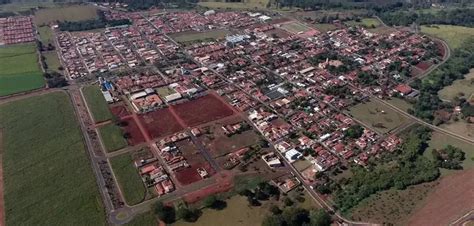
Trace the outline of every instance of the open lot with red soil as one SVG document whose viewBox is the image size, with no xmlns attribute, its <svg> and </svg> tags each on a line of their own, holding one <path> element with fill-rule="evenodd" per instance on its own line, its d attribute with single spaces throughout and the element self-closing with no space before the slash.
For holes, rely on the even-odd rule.
<svg viewBox="0 0 474 226">
<path fill-rule="evenodd" d="M 210 195 L 229 191 L 233 188 L 233 179 L 231 174 L 223 172 L 217 175 L 216 176 L 216 183 L 212 185 L 202 189 L 189 193 L 184 196 L 184 200 L 188 203 L 193 203 L 197 202 Z"/>
<path fill-rule="evenodd" d="M 233 151 L 256 144 L 261 138 L 251 129 L 243 132 L 239 134 L 235 134 L 229 137 L 225 133 L 221 126 L 240 122 L 243 120 L 239 117 L 231 117 L 230 120 L 226 120 L 222 122 L 216 123 L 204 128 L 205 131 L 209 130 L 210 134 L 204 134 L 198 138 L 207 148 L 212 156 L 213 158 L 225 155 Z"/>
<path fill-rule="evenodd" d="M 473 209 L 474 209 L 474 169 L 469 169 L 442 178 L 439 184 L 432 193 L 428 195 L 426 204 L 413 214 L 409 221 L 409 225 L 448 225 Z"/>
<path fill-rule="evenodd" d="M 446 54 L 446 50 L 444 46 L 440 41 L 436 40 L 435 41 L 436 45 L 442 58 L 444 58 Z"/>
<path fill-rule="evenodd" d="M 415 66 L 418 68 L 422 70 L 423 71 L 427 70 L 432 64 L 431 62 L 430 62 L 423 61 L 419 63 Z"/>
<path fill-rule="evenodd" d="M 178 105 L 172 106 L 174 111 L 183 121 L 186 125 L 190 127 L 205 123 L 223 118 L 232 115 L 235 111 L 226 103 L 217 96 L 213 94 L 209 94 L 207 95 Z"/>
<path fill-rule="evenodd" d="M 128 144 L 131 145 L 137 145 L 137 144 L 145 142 L 145 139 L 138 126 L 134 120 L 133 118 L 129 118 L 122 120 L 124 121 L 128 124 L 124 127 L 121 128 L 125 131 L 125 132 L 130 134 L 130 138 L 127 139 Z"/>
<path fill-rule="evenodd" d="M 206 160 L 200 153 L 196 146 L 192 142 L 190 139 L 188 139 L 176 143 L 177 147 L 182 153 L 188 163 L 190 167 L 182 169 L 174 173 L 178 181 L 182 185 L 187 185 L 201 180 L 202 179 L 197 170 L 199 168 L 203 168 L 207 170 L 209 177 L 216 173 L 215 172 L 210 165 Z"/>
<path fill-rule="evenodd" d="M 170 135 L 180 131 L 184 129 L 178 122 L 168 108 L 160 109 L 149 113 L 143 114 L 139 116 L 140 120 L 150 135 L 152 139 L 159 137 Z"/>
<path fill-rule="evenodd" d="M 110 107 L 110 109 L 112 114 L 119 118 L 121 118 L 130 114 L 130 113 L 126 107 L 121 104 L 117 104 Z"/>
</svg>

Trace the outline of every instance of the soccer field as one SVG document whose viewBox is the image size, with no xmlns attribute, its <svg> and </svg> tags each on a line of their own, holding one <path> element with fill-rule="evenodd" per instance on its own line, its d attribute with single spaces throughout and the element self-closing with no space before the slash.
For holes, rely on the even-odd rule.
<svg viewBox="0 0 474 226">
<path fill-rule="evenodd" d="M 3 158 L 4 190 L 6 225 L 105 225 L 105 214 L 98 188 L 87 157 L 82 135 L 71 104 L 66 94 L 59 92 L 29 98 L 5 104 L 0 106 L 0 126 L 3 136 Z"/>
</svg>

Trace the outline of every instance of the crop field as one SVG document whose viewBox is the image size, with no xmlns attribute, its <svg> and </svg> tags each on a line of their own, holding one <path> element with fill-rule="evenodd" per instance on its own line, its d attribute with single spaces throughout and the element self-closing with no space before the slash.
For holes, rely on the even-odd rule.
<svg viewBox="0 0 474 226">
<path fill-rule="evenodd" d="M 365 103 L 361 103 L 357 105 L 350 108 L 349 113 L 357 119 L 367 124 L 372 127 L 376 130 L 382 133 L 386 133 L 396 128 L 409 120 L 406 117 L 380 103 L 376 100 L 372 100 Z"/>
<path fill-rule="evenodd" d="M 38 64 L 38 58 L 35 45 L 31 43 L 29 44 L 22 44 L 0 47 L 0 96 L 36 89 L 44 86 L 44 80 Z"/>
<path fill-rule="evenodd" d="M 37 8 L 37 7 L 48 8 L 56 7 L 58 5 L 52 1 L 19 1 L 13 2 L 12 0 L 12 3 L 0 5 L 0 12 L 5 12 L 20 13 L 28 11 Z"/>
<path fill-rule="evenodd" d="M 464 79 L 456 80 L 454 81 L 452 85 L 444 87 L 443 89 L 438 92 L 440 99 L 452 101 L 455 97 L 463 97 L 467 99 L 470 97 L 474 94 L 474 69 L 470 69 L 470 73 L 466 74 Z"/>
<path fill-rule="evenodd" d="M 191 140 L 187 139 L 176 143 L 176 145 L 182 153 L 188 163 L 189 163 L 190 167 L 182 169 L 176 172 L 175 173 L 176 177 L 178 181 L 181 185 L 186 185 L 194 183 L 202 179 L 197 170 L 199 168 L 204 168 L 212 176 L 215 172 L 205 158 L 201 154 L 198 149 Z"/>
<path fill-rule="evenodd" d="M 311 29 L 301 23 L 296 21 L 294 21 L 290 22 L 281 24 L 281 29 L 285 30 L 291 33 L 295 34 L 308 31 Z"/>
<path fill-rule="evenodd" d="M 133 164 L 133 160 L 130 154 L 127 153 L 122 155 L 116 156 L 109 160 L 111 164 L 113 172 L 117 179 L 121 190 L 123 194 L 128 205 L 134 205 L 140 203 L 145 198 L 146 189 L 142 181 L 138 171 Z"/>
<path fill-rule="evenodd" d="M 226 37 L 227 35 L 231 34 L 231 32 L 227 30 L 211 30 L 213 31 L 199 32 L 183 32 L 177 33 L 170 35 L 175 41 L 186 44 L 186 43 L 190 43 L 198 41 L 204 41 L 211 40 L 213 41 L 217 39 L 222 39 Z"/>
<path fill-rule="evenodd" d="M 54 51 L 51 51 L 47 52 L 43 52 L 42 54 L 45 58 L 46 63 L 48 66 L 48 71 L 57 71 L 58 73 L 59 69 L 57 69 L 61 66 L 57 53 Z"/>
<path fill-rule="evenodd" d="M 432 183 L 427 183 L 411 186 L 404 190 L 398 190 L 394 189 L 383 191 L 371 196 L 363 201 L 351 211 L 351 220 L 368 222 L 380 224 L 407 225 L 407 222 L 412 214 L 426 203 L 428 194 L 433 190 L 439 182 L 430 182 Z"/>
<path fill-rule="evenodd" d="M 431 35 L 444 40 L 447 42 L 450 48 L 455 49 L 459 47 L 466 40 L 474 35 L 474 28 L 470 28 L 461 26 L 443 25 L 433 25 L 429 27 L 427 26 L 421 26 L 421 32 Z"/>
<path fill-rule="evenodd" d="M 228 2 L 208 1 L 202 1 L 197 4 L 204 7 L 212 8 L 221 9 L 265 9 L 268 4 L 269 0 L 249 0 L 244 3 L 242 2 Z"/>
<path fill-rule="evenodd" d="M 186 102 L 185 103 L 173 106 L 172 107 L 180 118 L 189 126 L 194 126 L 205 123 L 220 119 L 231 115 L 235 112 L 229 106 L 220 99 L 213 94 L 209 94 L 200 98 Z"/>
<path fill-rule="evenodd" d="M 450 223 L 458 219 L 468 212 L 474 209 L 474 202 L 472 202 L 474 182 L 473 177 L 474 169 L 466 170 L 441 178 L 437 187 L 430 193 L 426 199 L 430 201 L 427 203 L 413 214 L 408 222 L 409 225 L 450 225 Z"/>
<path fill-rule="evenodd" d="M 113 124 L 108 124 L 99 128 L 99 132 L 103 143 L 107 152 L 112 152 L 118 150 L 127 146 L 127 142 L 123 136 L 123 133 L 121 129 L 117 125 Z"/>
<path fill-rule="evenodd" d="M 3 165 L 6 225 L 105 225 L 105 214 L 94 176 L 91 170 L 79 126 L 75 118 L 72 106 L 66 94 L 58 92 L 7 103 L 0 106 L 0 125 L 3 135 Z"/>
<path fill-rule="evenodd" d="M 34 20 L 35 24 L 40 25 L 46 25 L 50 23 L 54 23 L 57 21 L 75 21 L 88 20 L 97 18 L 97 10 L 94 6 L 88 5 L 73 5 L 65 7 L 57 8 L 53 8 L 41 9 L 36 12 Z"/>
<path fill-rule="evenodd" d="M 141 121 L 144 125 L 151 138 L 156 138 L 173 134 L 180 131 L 184 129 L 178 122 L 169 109 L 170 108 L 165 108 L 141 115 L 139 116 Z"/>
<path fill-rule="evenodd" d="M 83 93 L 83 94 L 87 104 L 88 108 L 91 112 L 94 122 L 101 122 L 106 121 L 112 119 L 112 113 L 111 113 L 107 103 L 104 98 L 98 86 L 88 86 L 82 89 Z"/>
</svg>

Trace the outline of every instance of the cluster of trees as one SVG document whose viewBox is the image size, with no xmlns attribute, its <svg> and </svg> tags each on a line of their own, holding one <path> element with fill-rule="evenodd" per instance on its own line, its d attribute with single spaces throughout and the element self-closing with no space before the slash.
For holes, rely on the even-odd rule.
<svg viewBox="0 0 474 226">
<path fill-rule="evenodd" d="M 438 92 L 446 86 L 451 85 L 455 80 L 464 78 L 464 75 L 468 73 L 470 69 L 474 67 L 474 37 L 464 42 L 460 48 L 456 49 L 448 61 L 430 74 L 429 78 L 423 81 L 417 80 L 412 83 L 412 87 L 420 90 L 420 95 L 414 106 L 414 111 L 412 113 L 416 116 L 431 122 L 434 120 L 434 112 L 439 109 L 449 108 L 453 107 L 451 105 L 442 103 L 438 96 Z M 469 109 L 469 103 L 464 102 L 463 108 Z"/>
<path fill-rule="evenodd" d="M 310 226 L 329 226 L 331 223 L 331 218 L 329 214 L 323 209 L 313 210 L 309 211 L 305 209 L 301 208 L 286 208 L 282 211 L 277 207 L 271 211 L 273 214 L 265 217 L 262 223 L 262 226 L 280 226 L 284 225 L 299 226 L 305 225 Z"/>
<path fill-rule="evenodd" d="M 279 198 L 280 194 L 280 192 L 278 188 L 265 182 L 263 182 L 258 184 L 258 185 L 253 191 L 248 189 L 245 189 L 239 192 L 239 195 L 246 196 L 248 201 L 251 206 L 260 206 L 261 202 L 259 201 L 265 201 L 270 199 L 268 198 L 274 197 Z"/>
<path fill-rule="evenodd" d="M 406 11 L 384 12 L 379 15 L 382 20 L 388 25 L 407 26 L 416 23 L 422 25 L 437 24 L 458 25 L 472 27 L 474 26 L 474 9 L 470 8 L 461 8 L 457 9 L 447 9 L 434 12 L 426 12 Z"/>
<path fill-rule="evenodd" d="M 111 27 L 125 25 L 129 25 L 133 22 L 127 19 L 111 20 L 107 20 L 105 16 L 103 11 L 98 11 L 99 18 L 97 19 L 86 20 L 80 21 L 68 21 L 58 22 L 59 29 L 62 31 L 80 31 L 104 28 L 108 26 Z"/>
<path fill-rule="evenodd" d="M 48 72 L 43 74 L 43 75 L 45 78 L 49 88 L 60 88 L 68 85 L 68 83 L 64 76 L 61 74 L 57 72 L 53 71 L 54 72 Z"/>
<path fill-rule="evenodd" d="M 351 125 L 345 132 L 345 137 L 347 137 L 351 138 L 356 139 L 362 136 L 363 132 L 364 132 L 364 128 L 362 126 L 358 125 Z"/>
<path fill-rule="evenodd" d="M 440 150 L 433 149 L 432 152 L 433 158 L 436 165 L 441 168 L 452 169 L 458 170 L 463 169 L 462 165 L 461 164 L 462 162 L 465 158 L 465 153 L 460 149 L 456 147 L 449 145 L 445 148 Z"/>
<path fill-rule="evenodd" d="M 352 168 L 353 176 L 348 180 L 341 181 L 339 185 L 335 189 L 335 201 L 337 206 L 342 212 L 346 212 L 355 206 L 361 201 L 371 195 L 379 191 L 386 190 L 391 188 L 404 189 L 408 186 L 425 182 L 432 181 L 439 177 L 439 169 L 434 163 L 426 158 L 422 154 L 427 145 L 426 143 L 430 136 L 430 131 L 424 127 L 411 130 L 405 138 L 405 141 L 401 148 L 400 154 L 394 158 L 397 160 L 390 163 L 382 164 L 375 166 L 370 166 L 370 170 L 360 167 Z"/>
<path fill-rule="evenodd" d="M 340 1 L 320 0 L 278 0 L 277 3 L 278 7 L 296 7 L 308 10 L 329 9 L 366 9 L 375 11 L 380 12 L 398 9 L 411 7 L 413 5 L 400 0 L 388 1 L 360 0 L 344 0 Z"/>
</svg>

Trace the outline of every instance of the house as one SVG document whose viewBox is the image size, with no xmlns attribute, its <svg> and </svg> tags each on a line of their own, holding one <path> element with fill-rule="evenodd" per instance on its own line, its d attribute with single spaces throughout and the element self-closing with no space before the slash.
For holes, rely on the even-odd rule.
<svg viewBox="0 0 474 226">
<path fill-rule="evenodd" d="M 297 160 L 302 157 L 302 154 L 295 149 L 292 149 L 286 152 L 285 153 L 285 158 L 291 163 Z"/>
<path fill-rule="evenodd" d="M 400 93 L 401 96 L 406 96 L 410 94 L 413 90 L 409 85 L 404 84 L 400 84 L 395 87 L 394 91 Z"/>
</svg>

